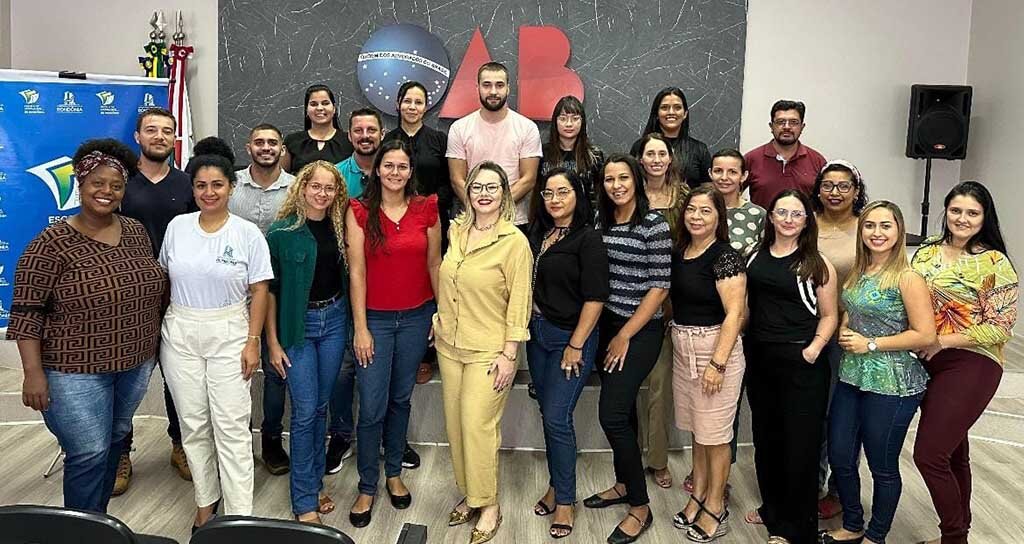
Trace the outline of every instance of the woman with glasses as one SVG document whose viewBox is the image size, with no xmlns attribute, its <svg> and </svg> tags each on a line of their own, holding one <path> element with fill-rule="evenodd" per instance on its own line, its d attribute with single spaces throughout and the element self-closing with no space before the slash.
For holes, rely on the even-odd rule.
<svg viewBox="0 0 1024 544">
<path fill-rule="evenodd" d="M 293 513 L 299 521 L 320 523 L 320 515 L 332 512 L 336 503 L 322 490 L 326 463 L 325 439 L 328 403 L 350 335 L 348 281 L 344 251 L 344 217 L 348 203 L 346 186 L 340 174 L 331 162 L 316 161 L 303 167 L 289 189 L 276 221 L 269 228 L 267 238 L 275 279 L 270 282 L 266 331 L 270 364 L 284 380 L 290 391 L 291 408 L 290 427 L 290 490 Z"/>
<path fill-rule="evenodd" d="M 679 87 L 668 87 L 659 91 L 652 102 L 649 117 L 641 136 L 631 147 L 630 154 L 635 157 L 640 157 L 643 136 L 656 132 L 660 133 L 672 148 L 675 161 L 674 167 L 682 178 L 691 188 L 710 181 L 708 173 L 711 166 L 711 155 L 706 144 L 690 136 L 689 131 L 690 124 L 688 103 L 684 93 Z"/>
<path fill-rule="evenodd" d="M 818 245 L 821 252 L 837 270 L 837 285 L 842 285 L 853 267 L 859 238 L 857 230 L 858 217 L 868 200 L 862 176 L 856 166 L 845 160 L 828 161 L 817 176 L 811 198 L 818 226 Z M 829 476 L 827 417 L 819 461 L 819 494 L 818 511 L 819 519 L 829 519 L 842 512 L 834 476 Z M 830 400 L 839 378 L 839 368 L 843 351 L 834 335 L 827 345 L 824 352 L 832 372 L 832 379 L 829 396 Z"/>
<path fill-rule="evenodd" d="M 441 258 L 441 229 L 438 218 L 437 196 L 415 196 L 415 172 L 409 147 L 403 140 L 391 140 L 380 147 L 362 198 L 352 200 L 346 219 L 346 228 L 354 336 L 353 341 L 359 402 L 357 434 L 357 457 L 359 473 L 359 494 L 350 512 L 350 521 L 356 527 L 363 527 L 370 523 L 379 477 L 380 452 L 383 447 L 386 489 L 394 508 L 403 509 L 410 507 L 412 497 L 401 478 L 403 453 L 405 449 L 412 393 L 419 364 L 427 348 L 431 317 L 436 311 L 434 297 Z"/>
<path fill-rule="evenodd" d="M 534 513 L 540 516 L 554 514 L 549 532 L 552 538 L 564 538 L 572 532 L 576 494 L 576 438 L 573 423 L 574 408 L 593 368 L 598 339 L 597 322 L 608 295 L 608 256 L 600 232 L 593 228 L 591 209 L 580 178 L 562 167 L 549 171 L 539 187 L 543 208 L 533 210 L 534 221 L 529 232 L 529 238 L 536 261 L 534 271 L 534 306 L 530 326 L 531 338 L 527 344 L 528 366 L 537 391 L 543 421 L 550 486 L 535 506 Z"/>
<path fill-rule="evenodd" d="M 556 104 L 552 114 L 548 141 L 544 146 L 538 175 L 542 178 L 555 168 L 563 168 L 580 178 L 584 188 L 584 196 L 592 205 L 596 203 L 595 187 L 600 187 L 600 169 L 604 161 L 604 154 L 601 149 L 591 144 L 588 137 L 586 112 L 583 105 L 578 98 L 570 95 L 561 98 Z M 539 211 L 541 203 L 534 201 L 533 206 Z"/>
<path fill-rule="evenodd" d="M 749 260 L 747 270 L 749 317 L 744 349 L 747 358 L 748 396 L 751 407 L 755 469 L 762 502 L 760 507 L 746 515 L 747 523 L 765 523 L 772 544 L 814 544 L 817 540 L 817 467 L 830 380 L 830 368 L 821 353 L 837 326 L 837 276 L 833 267 L 817 248 L 818 232 L 810 198 L 798 190 L 786 189 L 771 200 L 769 221 L 762 244 Z"/>
<path fill-rule="evenodd" d="M 529 339 L 532 254 L 526 237 L 514 224 L 515 206 L 507 176 L 500 166 L 485 160 L 469 171 L 465 188 L 469 202 L 468 210 L 453 221 L 449 249 L 442 262 L 438 276 L 438 308 L 433 320 L 432 336 L 435 340 L 442 380 L 446 426 L 456 482 L 464 497 L 449 514 L 449 526 L 465 524 L 478 513 L 479 518 L 471 535 L 471 544 L 479 544 L 493 539 L 502 521 L 498 500 L 498 449 L 501 442 L 501 419 L 516 370 L 519 345 Z"/>
</svg>

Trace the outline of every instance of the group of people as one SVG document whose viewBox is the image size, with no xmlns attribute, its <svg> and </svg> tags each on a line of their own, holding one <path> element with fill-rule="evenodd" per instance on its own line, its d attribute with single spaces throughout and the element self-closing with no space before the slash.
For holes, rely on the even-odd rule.
<svg viewBox="0 0 1024 544">
<path fill-rule="evenodd" d="M 419 464 L 407 441 L 412 392 L 425 364 L 436 356 L 458 501 L 447 518 L 450 527 L 476 520 L 470 543 L 491 541 L 500 527 L 498 459 L 503 411 L 517 370 L 525 357 L 543 423 L 549 481 L 532 511 L 553 518 L 548 534 L 557 540 L 572 534 L 577 500 L 574 409 L 592 373 L 600 376 L 599 421 L 614 455 L 610 486 L 584 499 L 585 508 L 628 507 L 607 542 L 633 543 L 653 524 L 646 472 L 662 487 L 673 487 L 666 456 L 668 424 L 693 434 L 692 472 L 683 481 L 688 495 L 671 521 L 693 542 L 710 542 L 729 532 L 729 466 L 735 462 L 738 406 L 745 389 L 750 403 L 760 506 L 742 516 L 747 523 L 765 525 L 769 544 L 885 542 L 901 493 L 899 459 L 911 419 L 921 411 L 913 458 L 934 500 L 943 544 L 968 541 L 971 482 L 967 433 L 996 391 L 1016 315 L 1018 279 L 1005 247 L 992 197 L 983 184 L 963 181 L 946 196 L 942 231 L 907 260 L 902 211 L 888 200 L 869 201 L 862 173 L 846 160 L 829 161 L 800 141 L 805 112 L 803 103 L 781 100 L 770 111 L 771 141 L 744 154 L 732 148 L 712 152 L 689 132 L 690 109 L 682 90 L 672 87 L 657 93 L 641 138 L 627 152 L 606 154 L 588 141 L 585 106 L 573 96 L 558 101 L 545 145 L 535 124 L 508 107 L 509 70 L 489 62 L 477 72 L 481 108 L 454 123 L 447 134 L 423 124 L 427 90 L 416 81 L 403 84 L 396 97 L 400 128 L 385 134 L 378 111 L 352 111 L 344 131 L 329 87 L 314 84 L 305 94 L 305 130 L 287 135 L 268 123 L 252 128 L 246 147 L 252 164 L 236 172 L 230 150 L 197 155 L 183 173 L 166 164 L 174 139 L 174 118 L 162 108 L 140 113 L 136 135 L 142 157 L 117 140 L 90 140 L 72 159 L 81 200 L 80 213 L 42 230 L 18 262 L 8 338 L 17 340 L 25 371 L 24 403 L 39 411 L 65 451 L 64 497 L 66 506 L 105 512 L 130 450 L 132 418 L 156 366 L 165 376 L 173 464 L 195 484 L 195 529 L 219 513 L 251 515 L 253 490 L 250 377 L 262 365 L 265 376 L 261 458 L 271 473 L 289 473 L 292 512 L 299 521 L 318 523 L 336 504 L 324 491 L 323 476 L 338 471 L 354 440 L 359 490 L 348 517 L 355 528 L 371 524 L 383 458 L 385 488 L 393 508 L 408 508 L 413 499 L 401 472 Z M 869 523 L 865 523 L 857 468 L 863 450 L 875 486 Z M 842 529 L 818 532 L 818 518 L 838 499 Z M 285 389 L 291 402 L 288 455 L 281 441 Z M 358 421 L 353 421 L 354 390 L 358 390 Z"/>
</svg>

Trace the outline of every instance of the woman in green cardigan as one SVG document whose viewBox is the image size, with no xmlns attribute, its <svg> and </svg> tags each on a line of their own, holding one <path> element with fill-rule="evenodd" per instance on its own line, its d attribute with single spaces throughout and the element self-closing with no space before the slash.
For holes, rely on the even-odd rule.
<svg viewBox="0 0 1024 544">
<path fill-rule="evenodd" d="M 290 391 L 291 407 L 290 440 L 290 490 L 293 512 L 297 520 L 320 523 L 320 515 L 333 511 L 335 505 L 331 498 L 322 492 L 326 461 L 324 447 L 328 404 L 350 334 L 350 314 L 348 296 L 348 278 L 344 247 L 344 219 L 348 203 L 346 185 L 334 165 L 324 161 L 314 161 L 301 169 L 267 235 L 275 279 L 271 282 L 267 324 L 267 339 L 271 365 L 284 378 Z"/>
</svg>

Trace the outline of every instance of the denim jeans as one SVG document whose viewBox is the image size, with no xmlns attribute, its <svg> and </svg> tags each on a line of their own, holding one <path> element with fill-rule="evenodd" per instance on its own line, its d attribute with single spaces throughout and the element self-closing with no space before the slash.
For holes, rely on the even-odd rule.
<svg viewBox="0 0 1024 544">
<path fill-rule="evenodd" d="M 263 412 L 263 419 L 261 425 L 261 435 L 265 438 L 279 438 L 283 431 L 283 419 L 287 387 L 286 380 L 281 377 L 270 363 L 269 348 L 264 333 L 261 337 L 261 363 L 264 375 L 262 404 Z M 286 372 L 291 373 L 287 368 Z"/>
<path fill-rule="evenodd" d="M 900 454 L 912 419 L 923 397 L 923 393 L 905 397 L 867 392 L 849 384 L 840 382 L 835 388 L 830 413 L 829 459 L 834 473 L 843 510 L 843 527 L 849 531 L 858 532 L 864 530 L 864 512 L 861 503 L 860 483 L 857 460 L 862 446 L 872 475 L 873 483 L 872 510 L 865 537 L 878 544 L 883 544 L 892 524 L 902 490 L 902 482 L 899 468 Z"/>
<path fill-rule="evenodd" d="M 383 443 L 385 472 L 387 478 L 400 476 L 411 407 L 411 397 L 419 364 L 426 352 L 432 316 L 436 311 L 436 303 L 432 300 L 412 309 L 399 311 L 367 310 L 367 326 L 373 338 L 373 358 L 366 368 L 356 364 L 356 384 L 359 394 L 359 407 L 357 431 L 357 464 L 360 478 L 359 493 L 375 496 L 379 478 L 380 450 Z"/>
<path fill-rule="evenodd" d="M 326 463 L 324 446 L 326 430 L 328 405 L 350 334 L 348 298 L 341 298 L 327 308 L 307 310 L 305 317 L 305 341 L 286 350 L 291 366 L 286 369 L 292 409 L 290 424 L 290 489 L 293 513 L 297 515 L 316 511 Z"/>
<path fill-rule="evenodd" d="M 81 373 L 66 373 L 44 368 L 49 388 L 50 405 L 42 414 L 46 425 L 65 452 L 63 487 L 65 507 L 105 513 L 114 485 L 118 463 L 125 438 L 132 427 L 132 417 L 144 397 L 155 364 L 152 358 L 132 369 L 119 372 L 87 374 Z"/>
<path fill-rule="evenodd" d="M 350 442 L 353 436 L 355 425 L 353 411 L 355 380 L 355 364 L 351 349 L 347 349 L 342 356 L 340 368 L 336 376 L 329 403 L 329 426 L 328 430 L 331 436 L 336 435 Z M 350 330 L 348 337 L 350 343 L 352 335 Z"/>
<path fill-rule="evenodd" d="M 576 502 L 576 438 L 573 415 L 577 402 L 593 369 L 598 340 L 598 330 L 596 326 L 583 345 L 579 376 L 573 375 L 567 379 L 561 365 L 564 350 L 569 342 L 573 331 L 561 329 L 535 313 L 530 321 L 530 338 L 526 347 L 530 375 L 536 389 L 543 421 L 547 463 L 550 479 L 550 485 L 555 491 L 555 504 L 570 505 Z"/>
</svg>

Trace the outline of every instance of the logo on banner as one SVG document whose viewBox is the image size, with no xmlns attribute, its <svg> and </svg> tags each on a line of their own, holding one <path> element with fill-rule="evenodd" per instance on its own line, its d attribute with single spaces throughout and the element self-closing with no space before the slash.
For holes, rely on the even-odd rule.
<svg viewBox="0 0 1024 544">
<path fill-rule="evenodd" d="M 142 104 L 138 107 L 137 112 L 140 113 L 144 112 L 145 110 L 157 107 L 154 96 L 150 93 L 145 93 L 144 95 Z"/>
<path fill-rule="evenodd" d="M 7 176 L 6 172 L 2 171 L 0 171 L 0 182 L 4 182 L 7 180 Z"/>
<path fill-rule="evenodd" d="M 3 209 L 1 207 L 0 210 L 0 219 L 3 219 L 7 217 L 7 216 Z"/>
<path fill-rule="evenodd" d="M 2 301 L 0 301 L 0 320 L 8 320 L 10 317 L 10 313 L 3 306 Z"/>
<path fill-rule="evenodd" d="M 105 115 L 119 115 L 119 110 L 114 106 L 115 94 L 109 91 L 102 91 L 96 94 L 97 97 L 100 101 L 100 114 Z"/>
<path fill-rule="evenodd" d="M 66 211 L 78 207 L 80 203 L 80 199 L 74 179 L 74 172 L 71 158 L 64 156 L 28 169 L 27 171 L 41 179 L 50 190 L 59 211 Z"/>
<path fill-rule="evenodd" d="M 0 252 L 5 252 L 9 251 L 10 245 L 9 247 L 9 243 L 3 240 L 0 240 Z"/>
<path fill-rule="evenodd" d="M 58 113 L 83 113 L 83 107 L 76 101 L 74 93 L 70 91 L 64 91 L 63 104 L 58 105 L 56 109 Z"/>
<path fill-rule="evenodd" d="M 5 111 L 5 107 L 3 103 L 0 103 L 0 113 L 3 113 Z"/>
<path fill-rule="evenodd" d="M 0 265 L 0 287 L 5 287 L 10 285 L 8 281 L 5 277 L 4 274 L 5 267 L 4 265 Z"/>
<path fill-rule="evenodd" d="M 37 103 L 40 97 L 39 92 L 33 89 L 27 89 L 19 92 L 19 93 L 23 98 L 25 102 L 23 109 L 25 114 L 43 114 L 45 109 Z"/>
<path fill-rule="evenodd" d="M 357 77 L 364 95 L 377 109 L 386 112 L 396 112 L 396 95 L 400 86 L 407 81 L 417 81 L 423 84 L 427 91 L 426 102 L 427 111 L 437 105 L 447 90 L 451 73 L 448 55 L 442 41 L 422 27 L 410 24 L 396 24 L 383 27 L 374 33 L 364 44 L 357 58 Z"/>
</svg>

